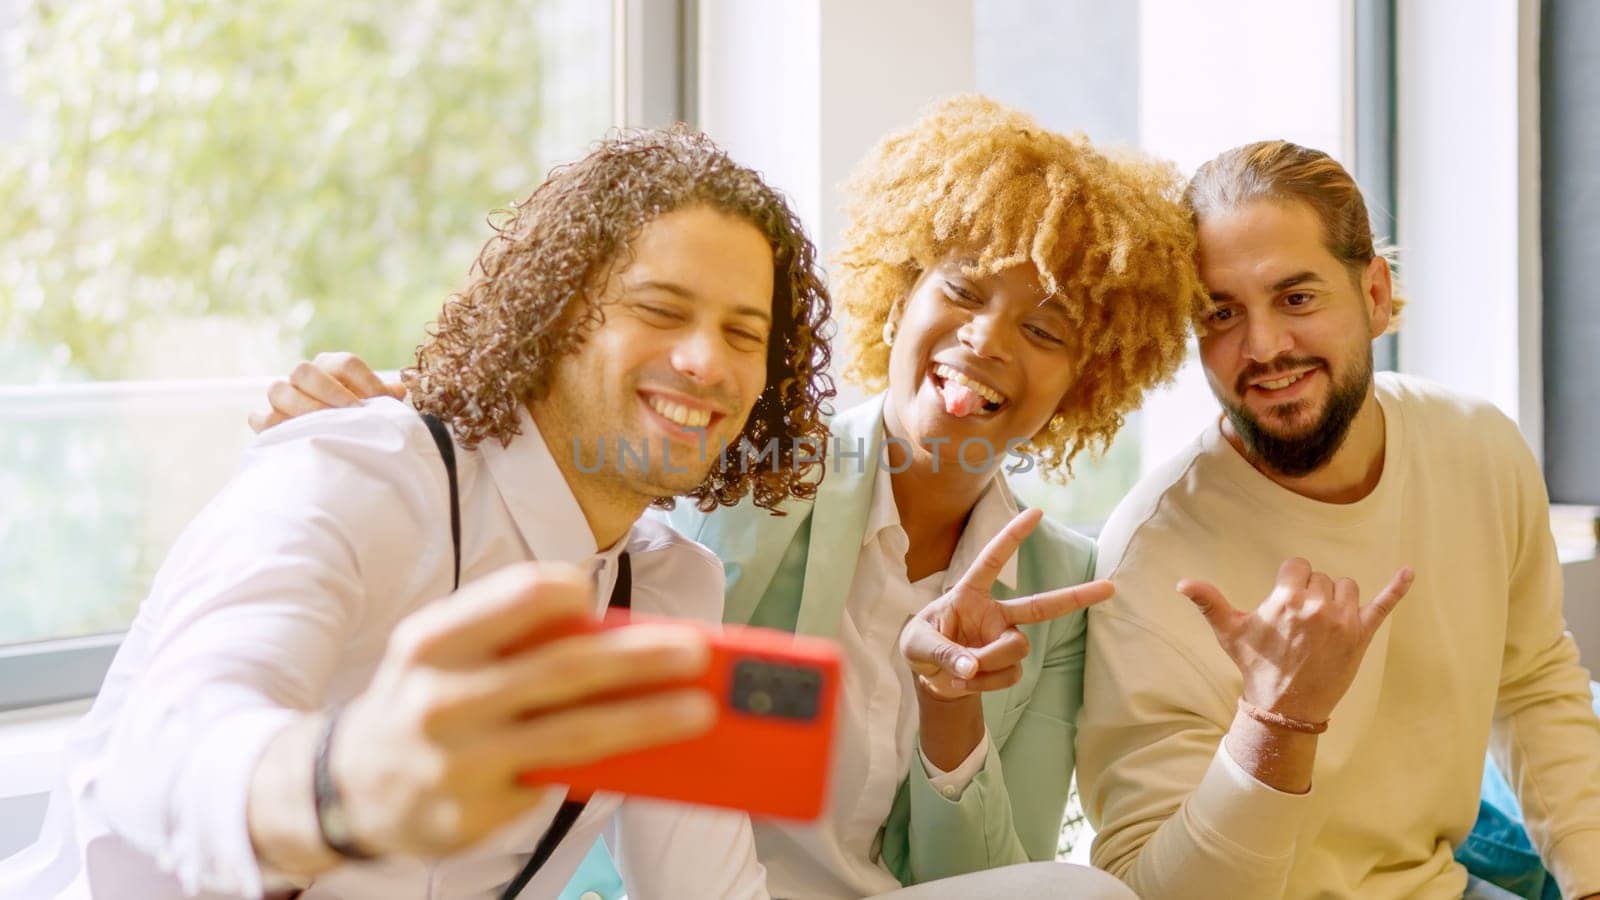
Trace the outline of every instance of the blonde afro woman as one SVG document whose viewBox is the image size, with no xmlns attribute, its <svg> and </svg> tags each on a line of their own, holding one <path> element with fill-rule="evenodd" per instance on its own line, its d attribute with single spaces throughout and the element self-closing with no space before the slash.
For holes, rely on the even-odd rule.
<svg viewBox="0 0 1600 900">
<path fill-rule="evenodd" d="M 830 803 L 819 823 L 755 822 L 756 847 L 774 896 L 858 897 L 955 876 L 966 877 L 908 889 L 914 897 L 1013 895 L 1129 896 L 1108 875 L 1053 861 L 1072 773 L 1085 648 L 1083 607 L 1109 596 L 1109 585 L 1093 582 L 1094 542 L 1017 505 L 1004 471 L 1028 464 L 1065 479 L 1076 453 L 1104 448 L 1149 388 L 1171 377 L 1183 359 L 1188 331 L 1208 305 L 1195 269 L 1193 228 L 1180 202 L 1182 181 L 1171 165 L 1100 151 L 1083 138 L 1048 131 L 1026 115 L 976 95 L 938 102 L 908 129 L 888 135 L 862 161 L 847 186 L 850 220 L 831 276 L 834 301 L 844 314 L 851 355 L 845 375 L 878 394 L 831 419 L 824 476 L 813 498 L 790 500 L 773 513 L 749 501 L 707 513 L 681 505 L 668 515 L 675 527 L 715 551 L 727 567 L 726 619 L 839 640 L 847 658 Z M 571 888 L 600 887 L 593 866 Z M 772 458 L 747 454 L 746 464 L 767 465 Z"/>
<path fill-rule="evenodd" d="M 1047 472 L 1064 470 L 1078 450 L 1106 447 L 1149 387 L 1169 379 L 1183 359 L 1189 328 L 1207 304 L 1193 261 L 1194 227 L 1178 206 L 1184 182 L 1171 164 L 1131 155 L 1115 157 L 1095 149 L 1083 136 L 1046 131 L 1027 115 L 977 95 L 963 95 L 937 104 L 913 128 L 887 136 L 859 165 L 847 185 L 849 222 L 833 269 L 832 291 L 846 321 L 853 355 L 845 375 L 863 386 L 881 390 L 889 380 L 891 348 L 882 336 L 893 325 L 922 274 L 953 256 L 961 256 L 967 276 L 981 276 L 1019 265 L 1031 265 L 1044 291 L 1064 300 L 1079 368 L 1063 411 L 1029 441 Z"/>
<path fill-rule="evenodd" d="M 1171 377 L 1183 360 L 1189 330 L 1208 305 L 1195 265 L 1194 231 L 1181 201 L 1182 179 L 1171 165 L 1100 152 L 1084 138 L 1053 133 L 1024 114 L 982 97 L 960 96 L 936 104 L 908 129 L 889 135 L 867 154 L 846 186 L 848 219 L 829 284 L 851 345 L 846 377 L 880 393 L 833 418 L 827 471 L 814 500 L 791 503 L 779 518 L 746 504 L 705 516 L 685 509 L 671 515 L 677 528 L 716 551 L 729 570 L 725 619 L 835 637 L 847 653 L 841 739 L 828 812 L 818 828 L 755 822 L 757 849 L 777 896 L 861 896 L 1001 866 L 1054 859 L 1070 782 L 1084 658 L 1084 606 L 1109 595 L 1108 585 L 1092 583 L 1094 543 L 1016 504 L 1004 469 L 1030 463 L 1064 479 L 1077 452 L 1104 448 L 1149 388 Z M 949 895 L 1042 895 L 1029 877 L 1081 897 L 1118 895 L 1101 873 L 1050 864 L 1045 871 L 991 873 L 989 887 L 964 879 Z"/>
</svg>

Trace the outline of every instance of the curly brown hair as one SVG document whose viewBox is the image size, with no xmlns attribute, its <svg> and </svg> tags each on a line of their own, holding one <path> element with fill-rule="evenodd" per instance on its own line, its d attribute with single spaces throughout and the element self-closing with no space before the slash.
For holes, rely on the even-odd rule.
<svg viewBox="0 0 1600 900">
<path fill-rule="evenodd" d="M 888 135 L 862 161 L 846 185 L 848 223 L 836 261 L 833 289 L 845 312 L 853 353 L 845 375 L 871 389 L 881 389 L 887 381 L 889 350 L 881 335 L 923 271 L 959 253 L 974 260 L 963 269 L 970 276 L 988 275 L 1017 264 L 1032 263 L 1045 290 L 1065 298 L 1072 318 L 1079 371 L 1063 414 L 1055 416 L 1026 445 L 1046 473 L 1065 478 L 1077 453 L 1088 447 L 1103 452 L 1148 388 L 1170 379 L 1185 358 L 1188 332 L 1211 305 L 1196 270 L 1194 229 L 1180 199 L 1183 181 L 1173 165 L 1130 154 L 1113 156 L 1096 150 L 1084 136 L 1050 132 L 1025 114 L 978 95 L 959 95 L 936 103 L 909 129 Z"/>
<path fill-rule="evenodd" d="M 445 301 L 429 340 L 418 347 L 415 365 L 401 374 L 418 408 L 449 422 L 458 440 L 470 448 L 491 437 L 507 444 L 519 431 L 522 408 L 545 397 L 556 361 L 578 350 L 604 319 L 599 298 L 607 278 L 629 265 L 631 243 L 647 223 L 678 209 L 701 204 L 749 222 L 763 233 L 774 253 L 773 321 L 767 356 L 767 381 L 740 435 L 758 450 L 776 439 L 778 457 L 771 466 L 748 466 L 736 439 L 704 482 L 687 494 L 704 511 L 736 503 L 750 493 L 758 506 L 771 510 L 789 497 L 810 498 L 816 491 L 802 443 L 822 441 L 826 434 L 824 403 L 835 394 L 828 374 L 830 301 L 816 265 L 816 250 L 787 201 L 754 171 L 736 164 L 706 136 L 680 125 L 668 130 L 622 130 L 603 140 L 582 160 L 556 168 L 526 201 L 490 216 L 493 233 L 473 265 L 466 288 Z M 656 505 L 671 507 L 673 498 L 660 498 Z"/>
</svg>

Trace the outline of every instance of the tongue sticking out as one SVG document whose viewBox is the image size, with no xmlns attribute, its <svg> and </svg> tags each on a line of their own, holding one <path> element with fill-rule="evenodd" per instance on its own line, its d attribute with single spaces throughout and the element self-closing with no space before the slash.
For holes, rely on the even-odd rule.
<svg viewBox="0 0 1600 900">
<path fill-rule="evenodd" d="M 947 414 L 957 417 L 964 417 L 976 412 L 982 408 L 984 401 L 977 393 L 964 385 L 951 381 L 945 381 L 940 389 Z"/>
</svg>

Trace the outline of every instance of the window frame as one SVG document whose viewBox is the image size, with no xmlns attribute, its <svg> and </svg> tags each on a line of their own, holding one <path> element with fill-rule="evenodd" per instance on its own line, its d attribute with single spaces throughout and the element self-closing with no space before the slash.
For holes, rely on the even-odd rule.
<svg viewBox="0 0 1600 900">
<path fill-rule="evenodd" d="M 0 713 L 95 696 L 124 637 L 125 631 L 84 637 L 66 638 L 0 647 Z"/>
</svg>

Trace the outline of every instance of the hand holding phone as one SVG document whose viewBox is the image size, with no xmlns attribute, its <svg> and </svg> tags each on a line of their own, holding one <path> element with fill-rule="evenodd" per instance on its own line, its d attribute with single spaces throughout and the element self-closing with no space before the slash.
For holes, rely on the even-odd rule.
<svg viewBox="0 0 1600 900">
<path fill-rule="evenodd" d="M 716 710 L 713 727 L 692 737 L 625 752 L 578 765 L 533 768 L 520 773 L 523 784 L 567 784 L 574 799 L 604 791 L 742 810 L 754 814 L 809 821 L 819 816 L 826 801 L 840 673 L 840 653 L 834 642 L 763 628 L 692 623 L 705 630 L 711 661 L 701 675 L 618 691 L 613 697 L 636 697 L 660 691 L 704 690 L 713 698 Z M 602 633 L 653 622 L 691 623 L 612 610 L 604 618 L 574 617 L 554 627 L 568 634 Z M 553 636 L 542 631 L 536 638 L 542 643 Z"/>
<path fill-rule="evenodd" d="M 518 774 L 530 769 L 588 764 L 614 755 L 704 734 L 716 717 L 715 705 L 703 690 L 670 687 L 698 678 L 709 660 L 708 647 L 697 629 L 678 623 L 641 628 L 632 633 L 602 632 L 538 642 L 509 657 L 502 652 L 507 635 L 535 633 L 590 613 L 595 604 L 591 575 L 575 567 L 549 563 L 524 563 L 506 567 L 407 617 L 395 631 L 370 685 L 346 706 L 330 741 L 329 770 L 343 802 L 340 817 L 348 842 L 371 855 L 445 856 L 471 844 L 539 804 L 545 792 L 517 784 Z M 247 807 L 252 841 L 262 859 L 282 871 L 314 874 L 339 861 L 322 842 L 301 792 L 283 789 L 303 782 L 326 716 L 308 714 L 272 741 L 253 775 Z"/>
</svg>

